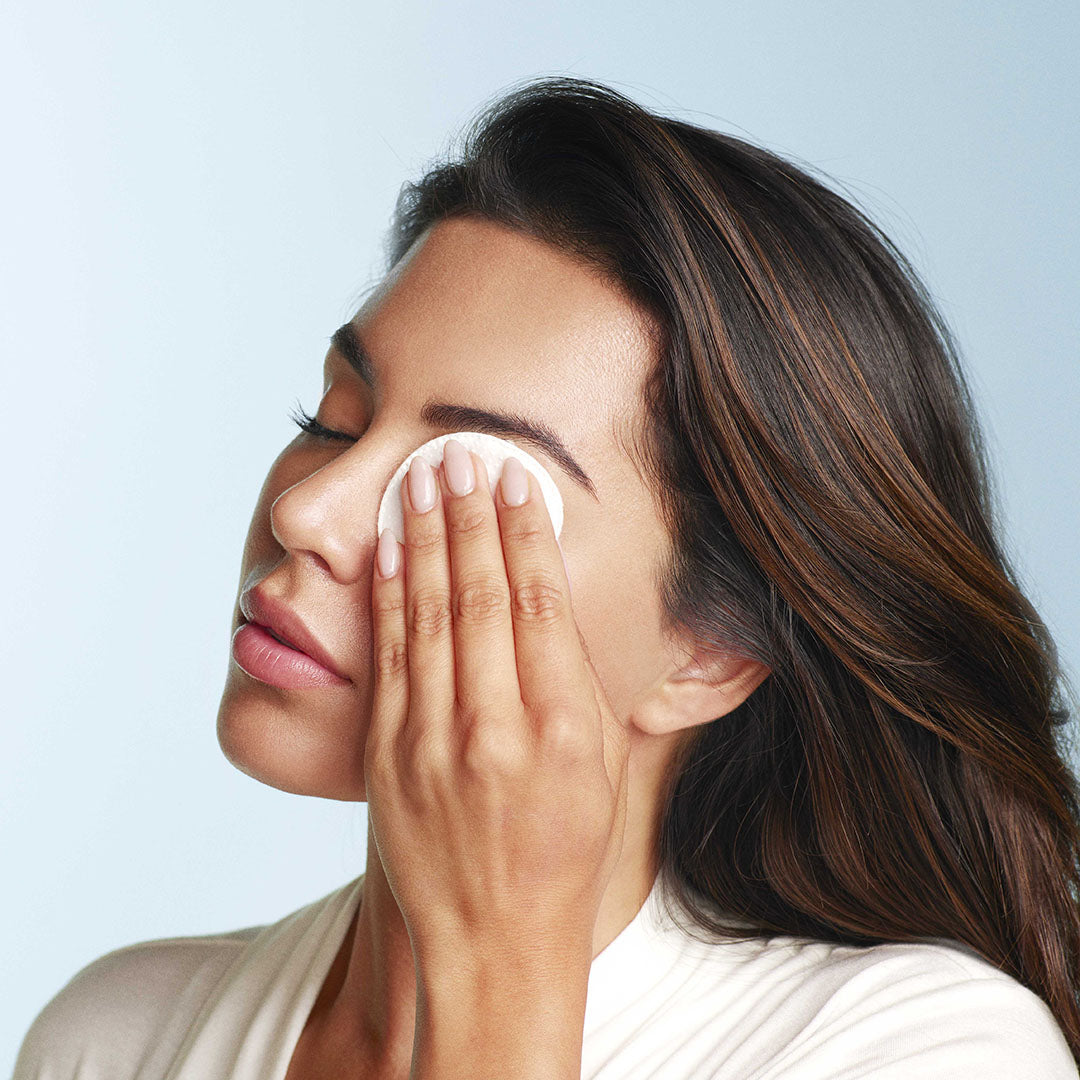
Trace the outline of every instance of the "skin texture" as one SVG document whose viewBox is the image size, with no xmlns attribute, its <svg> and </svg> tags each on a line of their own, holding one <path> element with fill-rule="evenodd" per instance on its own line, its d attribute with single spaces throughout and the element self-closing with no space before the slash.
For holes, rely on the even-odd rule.
<svg viewBox="0 0 1080 1080">
<path fill-rule="evenodd" d="M 655 569 L 669 542 L 653 499 L 626 449 L 641 424 L 641 383 L 655 358 L 644 317 L 626 297 L 590 267 L 533 238 L 491 222 L 466 217 L 435 224 L 370 295 L 352 321 L 374 362 L 381 386 L 372 393 L 333 348 L 326 355 L 319 421 L 354 436 L 356 442 L 323 442 L 300 433 L 274 461 L 259 496 L 246 540 L 231 631 L 240 624 L 239 593 L 256 583 L 294 608 L 352 683 L 323 689 L 285 690 L 252 679 L 231 658 L 217 718 L 218 740 L 228 760 L 243 772 L 280 790 L 341 800 L 366 801 L 363 754 L 373 703 L 371 590 L 379 499 L 399 463 L 416 447 L 439 433 L 417 419 L 427 397 L 524 413 L 556 430 L 595 483 L 596 500 L 534 447 L 520 444 L 541 460 L 559 486 L 566 514 L 560 540 L 572 588 L 574 613 L 596 671 L 630 738 L 626 827 L 620 858 L 601 902 L 593 937 L 594 958 L 631 921 L 654 883 L 662 782 L 672 755 L 693 728 L 734 710 L 770 672 L 740 656 L 709 654 L 662 633 Z M 287 1080 L 326 1075 L 408 1077 L 414 1038 L 416 983 L 412 946 L 369 830 L 363 901 L 321 990 L 290 1065 Z"/>
</svg>

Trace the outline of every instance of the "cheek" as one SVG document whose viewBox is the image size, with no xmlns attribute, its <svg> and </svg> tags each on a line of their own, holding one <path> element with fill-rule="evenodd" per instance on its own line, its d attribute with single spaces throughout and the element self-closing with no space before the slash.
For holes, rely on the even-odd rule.
<svg viewBox="0 0 1080 1080">
<path fill-rule="evenodd" d="M 575 543 L 572 603 L 576 620 L 585 639 L 592 662 L 616 713 L 624 716 L 642 690 L 653 684 L 660 674 L 664 658 L 664 642 L 661 631 L 662 622 L 653 576 L 654 550 L 644 550 L 626 534 L 599 529 L 590 531 L 590 539 Z"/>
</svg>

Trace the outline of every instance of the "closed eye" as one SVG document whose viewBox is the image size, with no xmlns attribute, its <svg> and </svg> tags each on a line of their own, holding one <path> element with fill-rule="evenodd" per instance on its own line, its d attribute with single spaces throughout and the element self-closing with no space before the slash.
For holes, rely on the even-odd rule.
<svg viewBox="0 0 1080 1080">
<path fill-rule="evenodd" d="M 289 417 L 302 431 L 320 439 L 353 442 L 353 437 L 324 426 L 314 417 L 308 414 L 299 404 L 290 412 Z"/>
</svg>

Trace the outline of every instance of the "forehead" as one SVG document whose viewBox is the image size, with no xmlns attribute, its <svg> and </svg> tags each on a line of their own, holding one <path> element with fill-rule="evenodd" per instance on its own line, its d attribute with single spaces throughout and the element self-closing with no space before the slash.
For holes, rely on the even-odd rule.
<svg viewBox="0 0 1080 1080">
<path fill-rule="evenodd" d="M 439 222 L 426 232 L 370 296 L 352 321 L 376 367 L 386 408 L 414 409 L 424 399 L 432 396 L 474 406 L 514 410 L 544 422 L 555 430 L 596 481 L 601 500 L 606 479 L 614 480 L 626 455 L 618 440 L 638 422 L 642 382 L 652 362 L 652 345 L 642 316 L 629 299 L 591 267 L 534 238 L 483 219 L 463 218 Z"/>
</svg>

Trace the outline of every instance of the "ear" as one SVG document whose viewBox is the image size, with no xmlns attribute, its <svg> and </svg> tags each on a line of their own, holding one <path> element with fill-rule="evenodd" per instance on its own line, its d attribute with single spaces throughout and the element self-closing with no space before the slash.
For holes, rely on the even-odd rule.
<svg viewBox="0 0 1080 1080">
<path fill-rule="evenodd" d="M 734 710 L 771 674 L 771 669 L 758 661 L 742 656 L 696 650 L 688 661 L 664 677 L 634 708 L 631 718 L 634 725 L 648 734 L 664 735 L 707 723 Z"/>
</svg>

